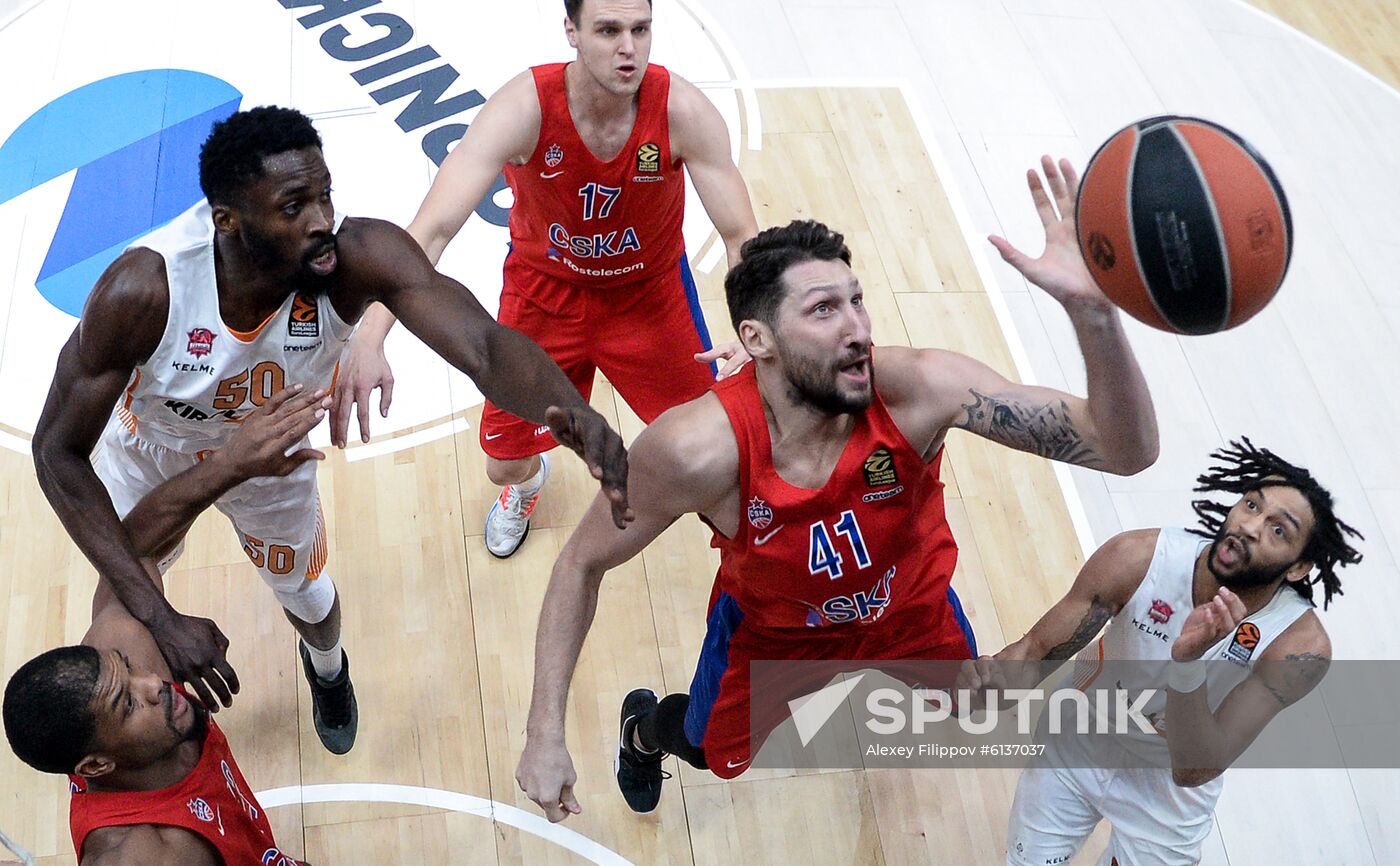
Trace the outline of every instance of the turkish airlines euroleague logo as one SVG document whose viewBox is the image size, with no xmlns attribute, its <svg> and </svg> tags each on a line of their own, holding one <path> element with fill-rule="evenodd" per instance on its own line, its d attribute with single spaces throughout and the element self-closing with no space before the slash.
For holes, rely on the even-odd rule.
<svg viewBox="0 0 1400 866">
<path fill-rule="evenodd" d="M 310 298 L 302 294 L 297 294 L 294 299 L 292 309 L 288 324 L 288 334 L 292 337 L 319 337 L 319 306 L 315 298 Z"/>
</svg>

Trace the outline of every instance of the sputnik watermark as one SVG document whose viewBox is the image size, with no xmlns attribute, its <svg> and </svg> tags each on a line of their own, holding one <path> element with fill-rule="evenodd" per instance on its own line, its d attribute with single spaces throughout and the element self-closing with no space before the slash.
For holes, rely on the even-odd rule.
<svg viewBox="0 0 1400 866">
<path fill-rule="evenodd" d="M 990 733 L 1000 728 L 1002 713 L 1009 711 L 1014 715 L 1018 734 L 1030 735 L 1034 716 L 1032 704 L 1047 700 L 1047 692 L 1042 689 L 990 689 L 985 692 L 985 709 L 957 714 L 956 706 L 971 707 L 975 695 L 968 689 L 956 690 L 956 703 L 945 690 L 878 688 L 866 695 L 865 708 L 874 717 L 864 722 L 872 733 L 883 736 L 905 733 L 924 734 L 927 726 L 943 724 L 953 718 L 965 733 L 980 735 Z M 1048 698 L 1048 732 L 1053 735 L 1064 733 L 1091 734 L 1130 734 L 1130 724 L 1143 734 L 1153 734 L 1156 730 L 1142 711 L 1158 690 L 1149 689 L 1133 695 L 1121 690 L 1114 691 L 1111 712 L 1108 690 L 1096 690 L 1093 702 L 1082 690 L 1070 688 L 1051 690 Z M 910 698 L 908 710 L 902 705 Z"/>
</svg>

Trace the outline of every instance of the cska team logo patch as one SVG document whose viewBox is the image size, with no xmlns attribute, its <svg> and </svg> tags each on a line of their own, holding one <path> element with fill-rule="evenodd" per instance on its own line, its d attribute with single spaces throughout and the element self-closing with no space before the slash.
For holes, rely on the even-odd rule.
<svg viewBox="0 0 1400 866">
<path fill-rule="evenodd" d="M 197 358 L 211 354 L 213 342 L 216 336 L 209 328 L 196 327 L 187 333 L 188 341 L 187 352 Z"/>
<path fill-rule="evenodd" d="M 213 810 L 203 798 L 195 798 L 187 802 L 187 807 L 194 816 L 200 820 L 206 822 L 212 822 L 215 816 Z"/>
<path fill-rule="evenodd" d="M 773 510 L 761 499 L 755 496 L 747 507 L 747 519 L 754 528 L 761 530 L 771 524 L 773 517 Z"/>
<path fill-rule="evenodd" d="M 551 145 L 545 153 L 544 160 L 547 167 L 554 168 L 563 161 L 564 153 L 557 143 Z"/>
<path fill-rule="evenodd" d="M 1168 622 L 1174 611 L 1165 601 L 1158 599 L 1152 602 L 1149 613 L 1151 619 L 1160 624 Z"/>
</svg>

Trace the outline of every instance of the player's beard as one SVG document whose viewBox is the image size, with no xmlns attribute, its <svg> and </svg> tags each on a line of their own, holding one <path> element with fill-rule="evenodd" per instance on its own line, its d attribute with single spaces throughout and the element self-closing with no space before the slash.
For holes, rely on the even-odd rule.
<svg viewBox="0 0 1400 866">
<path fill-rule="evenodd" d="M 287 263 L 276 244 L 265 235 L 249 224 L 244 224 L 241 234 L 244 248 L 256 267 L 262 271 L 283 271 L 286 267 Z M 309 263 L 328 248 L 337 249 L 337 239 L 332 235 L 311 249 L 303 252 L 298 262 L 296 277 L 300 280 L 313 280 L 319 277 L 311 268 Z"/>
<path fill-rule="evenodd" d="M 1267 585 L 1279 579 L 1293 564 L 1275 568 L 1264 566 L 1253 566 L 1250 549 L 1240 542 L 1241 560 L 1237 569 L 1232 573 L 1224 573 L 1217 569 L 1216 564 L 1217 549 L 1229 535 L 1222 526 L 1212 544 L 1207 556 L 1207 567 L 1220 585 L 1235 590 L 1245 590 Z"/>
<path fill-rule="evenodd" d="M 865 410 L 873 402 L 874 376 L 873 365 L 866 361 L 869 374 L 868 387 L 857 393 L 843 392 L 838 385 L 842 358 L 833 363 L 824 363 L 818 359 L 807 358 L 789 351 L 786 343 L 780 337 L 777 342 L 787 380 L 793 397 L 797 400 L 812 406 L 827 415 L 854 414 Z"/>
<path fill-rule="evenodd" d="M 283 268 L 285 264 L 276 244 L 246 221 L 241 227 L 240 235 L 244 249 L 255 266 L 261 271 L 274 271 Z"/>
<path fill-rule="evenodd" d="M 161 697 L 166 702 L 167 712 L 167 727 L 174 736 L 176 745 L 188 741 L 198 741 L 202 742 L 207 732 L 209 713 L 199 702 L 186 698 L 191 712 L 191 723 L 189 729 L 183 732 L 179 731 L 170 715 L 172 711 L 169 693 L 173 688 L 172 684 L 166 683 L 164 688 L 168 694 Z"/>
</svg>

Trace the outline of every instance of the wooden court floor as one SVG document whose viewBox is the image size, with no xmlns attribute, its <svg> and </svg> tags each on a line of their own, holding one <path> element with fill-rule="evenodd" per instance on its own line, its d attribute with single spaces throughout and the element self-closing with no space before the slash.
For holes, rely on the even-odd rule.
<svg viewBox="0 0 1400 866">
<path fill-rule="evenodd" d="M 491 496 L 474 432 L 351 464 L 334 453 L 320 476 L 332 540 L 331 571 L 345 598 L 345 637 L 361 705 L 361 736 L 352 754 L 336 759 L 315 740 L 290 629 L 216 513 L 201 519 L 168 583 L 176 607 L 216 619 L 233 642 L 230 653 L 245 685 L 237 704 L 220 716 L 246 776 L 259 791 L 292 785 L 379 783 L 452 791 L 534 812 L 513 781 L 529 697 L 535 617 L 553 559 L 590 497 L 594 486 L 573 458 L 559 460 L 525 548 L 510 561 L 496 561 L 483 550 L 481 527 Z M 729 784 L 677 764 L 657 814 L 632 816 L 612 787 L 611 760 L 617 704 L 629 688 L 685 689 L 700 641 L 714 558 L 698 520 L 685 520 L 605 581 L 597 621 L 575 677 L 568 730 L 584 811 L 565 825 L 632 863 L 999 864 L 1015 773 L 1003 771 L 751 772 Z M 967 352 L 1014 376 L 1010 355 L 957 224 L 900 93 L 890 90 L 762 90 L 763 148 L 742 162 L 762 225 L 810 215 L 845 231 L 855 253 L 879 343 L 941 346 Z M 950 519 L 963 552 L 955 580 L 984 652 L 1017 638 L 1068 584 L 1081 558 L 1058 486 L 1048 464 L 954 433 L 944 466 Z M 316 864 L 421 863 L 588 863 L 576 850 L 489 817 L 424 807 L 360 802 L 277 807 L 268 811 L 283 850 Z M 74 641 L 85 631 L 95 575 L 59 526 L 39 491 L 28 458 L 0 450 L 0 675 L 48 647 Z M 1338 48 L 1393 84 L 1400 78 L 1400 23 L 1386 6 L 1355 0 L 1323 7 L 1300 0 L 1258 0 L 1256 4 Z M 60 780 L 33 773 L 0 748 L 0 826 L 47 866 L 74 863 L 67 832 L 67 790 Z M 703 304 L 716 340 L 729 333 L 718 275 L 700 275 Z M 641 425 L 601 379 L 593 403 L 631 438 Z M 1106 836 L 1102 829 L 1075 864 L 1092 863 Z"/>
<path fill-rule="evenodd" d="M 348 757 L 332 757 L 315 740 L 291 631 L 216 512 L 202 517 L 167 585 L 177 608 L 215 618 L 232 641 L 230 656 L 245 685 L 237 703 L 219 716 L 249 781 L 260 791 L 296 784 L 377 783 L 443 789 L 534 811 L 513 780 L 529 699 L 535 618 L 553 559 L 591 497 L 594 485 L 572 456 L 559 459 L 524 549 L 507 562 L 488 556 L 480 533 L 491 496 L 474 430 L 416 448 L 349 464 L 336 453 L 321 470 L 321 490 L 332 538 L 331 572 L 344 597 L 345 639 L 361 707 L 360 739 Z M 1015 774 L 1000 772 L 851 771 L 795 774 L 754 770 L 731 784 L 679 766 L 656 815 L 635 817 L 616 794 L 610 766 L 620 697 L 635 686 L 684 691 L 693 672 L 715 560 L 699 521 L 687 518 L 605 581 L 598 617 L 575 678 L 568 730 L 584 811 L 566 825 L 634 863 L 984 863 L 999 859 Z M 846 232 L 880 343 L 945 346 L 977 356 L 1010 376 L 1014 366 L 968 250 L 899 91 L 874 89 L 762 91 L 763 147 L 742 162 L 762 225 L 810 215 Z M 1048 464 L 954 432 L 945 464 L 949 516 L 963 551 L 955 582 L 982 644 L 992 651 L 1021 634 L 1069 583 L 1081 558 L 1058 485 Z M 586 862 L 565 847 L 503 823 L 427 807 L 361 803 L 299 805 L 268 809 L 282 849 L 316 864 L 408 862 L 477 864 Z M 95 576 L 51 514 L 24 456 L 0 453 L 0 570 L 11 584 L 0 600 L 5 635 L 0 666 L 6 674 L 46 647 L 77 640 L 85 629 Z M 47 865 L 73 863 L 67 832 L 67 785 L 27 770 L 7 753 L 0 757 L 2 827 Z M 716 340 L 729 333 L 719 273 L 701 277 L 702 303 Z M 642 425 L 600 378 L 593 403 L 631 439 Z"/>
</svg>

